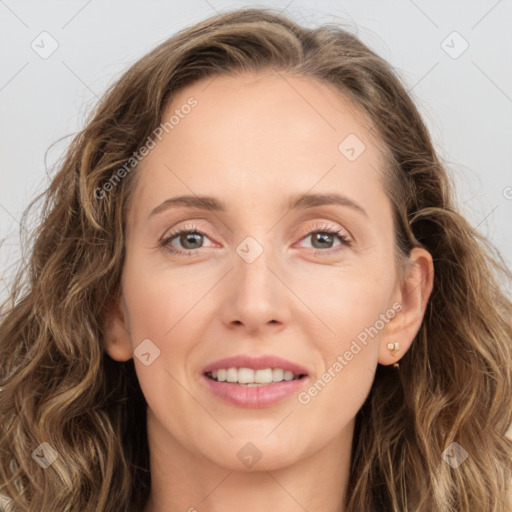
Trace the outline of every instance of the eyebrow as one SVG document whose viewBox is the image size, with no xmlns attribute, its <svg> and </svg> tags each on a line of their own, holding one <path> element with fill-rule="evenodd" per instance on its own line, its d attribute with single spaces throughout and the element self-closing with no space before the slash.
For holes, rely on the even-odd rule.
<svg viewBox="0 0 512 512">
<path fill-rule="evenodd" d="M 289 210 L 300 209 L 305 209 L 319 206 L 330 205 L 339 205 L 348 207 L 368 217 L 367 213 L 360 205 L 344 195 L 337 193 L 329 193 L 325 194 L 303 194 L 291 197 L 288 203 Z M 148 216 L 151 217 L 170 208 L 185 207 L 218 212 L 223 212 L 227 211 L 226 204 L 217 198 L 210 196 L 185 195 L 167 199 L 159 205 L 154 208 Z"/>
</svg>

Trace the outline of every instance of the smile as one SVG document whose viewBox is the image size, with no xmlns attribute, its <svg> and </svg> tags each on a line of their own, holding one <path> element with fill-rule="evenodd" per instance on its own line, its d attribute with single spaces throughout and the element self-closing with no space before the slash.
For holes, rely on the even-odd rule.
<svg viewBox="0 0 512 512">
<path fill-rule="evenodd" d="M 223 368 L 206 373 L 206 376 L 216 382 L 224 382 L 241 385 L 249 387 L 267 386 L 273 383 L 296 380 L 305 377 L 305 374 L 295 374 L 291 371 L 279 368 L 254 369 L 245 367 L 239 368 L 232 367 L 230 368 Z"/>
</svg>

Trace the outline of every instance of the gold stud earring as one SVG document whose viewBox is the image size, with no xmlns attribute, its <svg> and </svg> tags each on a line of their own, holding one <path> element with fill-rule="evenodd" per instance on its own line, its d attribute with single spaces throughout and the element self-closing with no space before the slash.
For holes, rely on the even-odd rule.
<svg viewBox="0 0 512 512">
<path fill-rule="evenodd" d="M 393 343 L 389 343 L 387 346 L 389 350 L 394 352 L 399 350 L 400 348 L 400 344 L 397 342 Z M 394 368 L 399 369 L 399 363 L 397 362 L 393 364 Z"/>
</svg>

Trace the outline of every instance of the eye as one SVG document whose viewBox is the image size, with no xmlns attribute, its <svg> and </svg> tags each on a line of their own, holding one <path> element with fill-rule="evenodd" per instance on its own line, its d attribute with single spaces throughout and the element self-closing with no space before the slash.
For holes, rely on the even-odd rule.
<svg viewBox="0 0 512 512">
<path fill-rule="evenodd" d="M 353 244 L 345 232 L 328 225 L 317 225 L 314 229 L 309 231 L 306 236 L 302 238 L 302 241 L 312 236 L 312 243 L 315 255 L 326 255 L 339 252 L 341 250 L 345 247 L 349 247 Z M 332 245 L 336 237 L 340 240 L 340 244 L 334 248 Z"/>
<path fill-rule="evenodd" d="M 160 241 L 160 245 L 172 253 L 190 256 L 196 254 L 196 250 L 203 246 L 201 238 L 209 236 L 208 234 L 200 230 L 195 226 L 188 226 L 180 230 L 169 233 L 165 238 Z M 174 239 L 181 244 L 183 248 L 176 247 L 172 242 Z"/>
<path fill-rule="evenodd" d="M 191 225 L 167 234 L 158 244 L 173 254 L 192 256 L 196 254 L 198 249 L 204 247 L 202 239 L 211 235 L 199 229 L 197 226 Z M 348 236 L 342 231 L 334 227 L 324 224 L 316 226 L 300 239 L 304 240 L 313 235 L 312 244 L 318 244 L 313 246 L 315 255 L 328 255 L 339 251 L 346 247 L 350 247 L 352 243 Z M 332 246 L 333 240 L 337 237 L 341 243 L 333 249 Z M 173 242 L 175 238 L 182 248 L 176 246 Z"/>
</svg>

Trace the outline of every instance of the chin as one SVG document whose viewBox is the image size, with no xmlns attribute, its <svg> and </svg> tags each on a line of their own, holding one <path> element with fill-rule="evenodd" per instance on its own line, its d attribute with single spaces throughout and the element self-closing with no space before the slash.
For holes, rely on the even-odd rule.
<svg viewBox="0 0 512 512">
<path fill-rule="evenodd" d="M 298 450 L 296 444 L 289 446 L 280 439 L 272 442 L 263 438 L 260 442 L 254 435 L 238 436 L 234 439 L 230 439 L 227 443 L 209 442 L 208 450 L 203 453 L 208 459 L 216 465 L 230 471 L 245 472 L 271 471 L 281 469 L 296 463 L 299 459 L 302 452 Z M 216 447 L 215 453 L 210 450 L 212 446 Z"/>
</svg>

